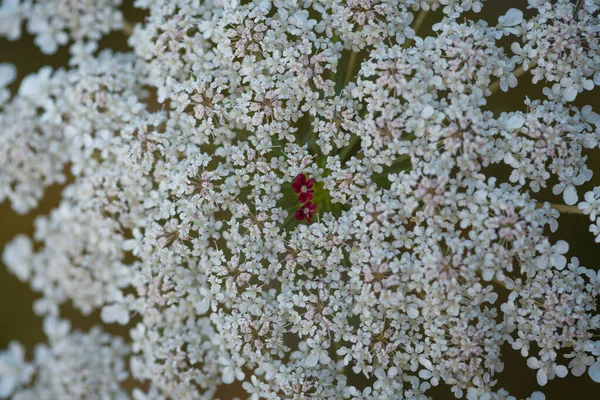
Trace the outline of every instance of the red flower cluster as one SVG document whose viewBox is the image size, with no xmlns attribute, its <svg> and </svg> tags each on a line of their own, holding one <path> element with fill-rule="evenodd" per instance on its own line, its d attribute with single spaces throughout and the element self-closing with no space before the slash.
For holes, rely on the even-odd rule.
<svg viewBox="0 0 600 400">
<path fill-rule="evenodd" d="M 312 200 L 314 191 L 312 188 L 314 184 L 315 180 L 311 178 L 307 180 L 305 174 L 298 174 L 295 179 L 291 186 L 294 191 L 299 194 L 298 199 L 301 203 L 305 203 L 308 200 Z"/>
<path fill-rule="evenodd" d="M 313 178 L 307 179 L 304 174 L 298 174 L 291 186 L 294 192 L 298 194 L 298 199 L 302 204 L 299 210 L 296 211 L 295 218 L 299 221 L 306 219 L 310 223 L 317 206 L 311 202 L 314 193 L 313 186 L 315 181 Z"/>
</svg>

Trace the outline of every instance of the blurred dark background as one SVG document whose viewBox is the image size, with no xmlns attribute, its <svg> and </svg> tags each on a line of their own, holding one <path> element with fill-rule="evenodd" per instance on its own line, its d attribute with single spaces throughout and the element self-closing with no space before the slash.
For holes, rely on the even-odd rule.
<svg viewBox="0 0 600 400">
<path fill-rule="evenodd" d="M 30 357 L 35 344 L 46 340 L 42 331 L 42 321 L 32 313 L 32 304 L 37 296 L 29 287 L 9 274 L 0 261 L 0 349 L 4 349 L 11 340 L 19 340 L 27 349 Z M 11 42 L 0 38 L 0 62 L 9 62 L 15 64 L 18 70 L 18 80 L 11 86 L 14 94 L 20 79 L 46 65 L 65 67 L 69 54 L 65 46 L 52 56 L 43 56 L 33 44 L 33 38 L 25 34 L 19 41 Z M 577 256 L 583 266 L 598 269 L 597 252 L 600 246 L 594 242 L 594 236 L 588 231 L 589 221 L 586 215 L 565 215 L 561 216 L 559 231 L 551 236 L 553 240 L 564 239 L 570 243 L 569 256 Z M 38 208 L 27 215 L 19 216 L 12 211 L 8 202 L 0 203 L 0 251 L 9 240 L 20 233 L 31 236 L 33 232 L 33 222 L 37 216 L 46 214 L 59 204 L 62 187 L 54 186 L 48 189 Z M 536 372 L 526 367 L 526 360 L 509 346 L 505 344 L 503 354 L 506 369 L 498 376 L 499 386 L 507 389 L 518 398 L 524 398 L 539 389 L 536 382 Z M 600 384 L 595 384 L 586 374 L 578 378 L 571 376 L 551 381 L 542 389 L 548 399 L 600 399 Z M 523 102 L 526 96 L 533 99 L 542 97 L 541 86 L 532 85 L 528 76 L 527 74 L 519 80 L 519 86 L 508 93 L 499 92 L 489 100 L 488 108 L 498 113 L 520 107 L 524 109 Z M 490 24 L 496 24 L 497 18 L 513 6 L 525 10 L 527 0 L 513 0 L 507 1 L 487 0 L 483 10 L 476 18 L 486 19 Z M 591 181 L 579 188 L 580 198 L 583 193 L 600 184 L 600 151 L 588 152 L 588 166 L 597 173 Z M 75 310 L 66 307 L 63 311 L 63 316 L 69 318 L 75 327 L 85 329 L 100 321 L 97 313 L 89 317 L 83 317 Z M 114 32 L 101 41 L 100 49 L 108 47 L 121 51 L 128 51 L 126 36 L 120 32 Z M 592 105 L 596 112 L 600 111 L 600 91 L 597 87 L 594 91 L 580 94 L 575 101 L 575 106 Z M 132 2 L 125 0 L 123 8 L 127 20 L 134 22 L 141 21 L 145 13 L 132 7 Z M 420 35 L 431 33 L 430 26 L 440 19 L 440 12 L 428 14 Z M 455 398 L 446 387 L 437 387 L 431 393 L 434 399 L 450 399 Z M 552 194 L 549 189 L 538 194 L 537 199 L 561 204 L 562 198 Z M 125 329 L 107 328 L 114 333 L 127 334 Z M 226 399 L 234 396 L 229 391 L 223 391 L 221 398 Z M 501 179 L 503 171 L 494 171 Z M 243 397 L 243 392 L 236 395 Z"/>
</svg>

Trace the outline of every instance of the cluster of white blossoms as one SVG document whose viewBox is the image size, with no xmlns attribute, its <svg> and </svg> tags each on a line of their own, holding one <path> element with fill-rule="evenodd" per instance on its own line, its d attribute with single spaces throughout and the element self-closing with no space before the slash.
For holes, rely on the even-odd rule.
<svg viewBox="0 0 600 400">
<path fill-rule="evenodd" d="M 62 46 L 72 41 L 97 41 L 109 32 L 123 28 L 123 16 L 119 8 L 123 0 L 1 0 L 0 5 L 0 35 L 14 41 L 21 37 L 21 26 L 25 22 L 27 33 L 33 36 L 35 43 L 44 54 L 53 54 Z"/>
<path fill-rule="evenodd" d="M 4 0 L 0 9 L 0 35 L 18 39 L 22 18 L 44 53 L 70 44 L 71 59 L 64 69 L 45 68 L 22 79 L 13 95 L 5 88 L 17 77 L 13 66 L 0 63 L 0 198 L 20 214 L 34 210 L 49 185 L 64 184 L 61 203 L 50 215 L 37 218 L 34 237 L 19 236 L 6 246 L 1 259 L 10 271 L 40 294 L 33 311 L 43 318 L 48 343 L 38 346 L 30 362 L 17 342 L 0 354 L 0 399 L 214 399 L 229 385 L 241 386 L 252 399 L 428 399 L 430 388 L 445 384 L 458 399 L 515 399 L 498 382 L 506 343 L 523 356 L 542 387 L 551 379 L 586 373 L 600 383 L 600 316 L 596 311 L 600 277 L 596 269 L 581 266 L 565 241 L 551 239 L 563 211 L 590 214 L 592 232 L 600 238 L 600 187 L 579 197 L 577 189 L 593 177 L 586 157 L 600 146 L 600 116 L 588 105 L 572 104 L 581 92 L 600 86 L 600 4 L 595 0 L 529 1 L 526 9 L 507 9 L 494 25 L 476 18 L 486 3 L 474 0 L 233 0 L 136 0 L 135 5 L 148 11 L 144 21 L 126 29 L 131 52 L 97 51 L 97 40 L 105 33 L 124 26 L 118 0 Z M 105 323 L 129 326 L 129 337 L 112 336 L 96 326 L 88 332 L 73 330 L 60 312 L 66 304 L 87 315 L 97 311 Z M 487 106 L 490 96 L 514 88 L 525 79 L 541 85 L 539 95 L 500 113 Z M 540 202 L 535 196 L 551 189 L 557 204 Z M 430 37 L 421 33 L 425 24 L 434 30 Z M 541 391 L 529 398 L 544 399 Z"/>
</svg>

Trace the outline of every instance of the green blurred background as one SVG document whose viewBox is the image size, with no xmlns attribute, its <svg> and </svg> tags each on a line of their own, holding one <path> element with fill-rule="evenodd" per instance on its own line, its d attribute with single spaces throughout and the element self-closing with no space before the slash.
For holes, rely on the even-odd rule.
<svg viewBox="0 0 600 400">
<path fill-rule="evenodd" d="M 22 283 L 6 271 L 5 266 L 0 264 L 0 349 L 4 349 L 11 340 L 17 340 L 27 348 L 30 357 L 34 345 L 45 340 L 42 330 L 42 321 L 32 313 L 32 304 L 37 295 L 30 290 L 27 284 Z M 65 66 L 69 51 L 63 46 L 56 55 L 43 56 L 34 45 L 32 37 L 25 35 L 20 41 L 10 42 L 0 38 L 0 62 L 10 62 L 16 65 L 18 72 L 18 80 L 46 65 L 57 67 Z M 589 221 L 585 215 L 562 215 L 558 232 L 552 235 L 553 240 L 564 239 L 570 243 L 569 256 L 577 256 L 584 266 L 598 269 L 597 252 L 600 246 L 594 242 L 594 236 L 588 231 Z M 27 215 L 21 216 L 14 213 L 7 201 L 0 205 L 0 249 L 17 234 L 21 233 L 31 236 L 33 232 L 33 222 L 38 215 L 44 215 L 59 204 L 62 187 L 54 186 L 48 189 L 38 208 Z M 516 398 L 523 398 L 538 389 L 534 371 L 527 368 L 525 359 L 508 345 L 504 346 L 505 371 L 499 375 L 499 386 L 507 388 Z M 548 399 L 600 399 L 600 384 L 596 384 L 586 375 L 579 378 L 569 377 L 551 381 L 542 389 Z M 518 108 L 524 109 L 523 102 L 526 96 L 533 99 L 541 97 L 541 87 L 532 84 L 526 75 L 519 80 L 519 86 L 508 93 L 496 93 L 489 101 L 488 108 L 498 113 Z M 497 17 L 513 6 L 525 10 L 527 4 L 526 0 L 488 0 L 478 17 L 486 20 L 491 24 L 496 24 Z M 72 321 L 75 327 L 86 329 L 100 321 L 97 313 L 89 317 L 83 317 L 76 310 L 66 307 L 62 315 Z M 588 166 L 597 173 L 592 180 L 579 189 L 580 194 L 600 184 L 600 151 L 588 152 Z M 108 47 L 122 51 L 127 51 L 126 35 L 116 31 L 102 40 L 100 48 Z M 576 106 L 592 105 L 595 111 L 600 112 L 600 90 L 579 94 L 575 102 Z M 123 7 L 127 20 L 135 22 L 143 20 L 144 12 L 133 9 L 131 1 L 125 1 Z M 430 393 L 436 399 L 454 399 L 447 387 L 440 386 Z M 558 204 L 563 200 L 546 189 L 538 195 L 538 199 Z M 422 34 L 427 34 L 430 26 L 441 18 L 439 13 L 429 13 L 422 29 Z M 126 334 L 126 330 L 111 327 L 106 329 L 116 334 Z M 221 392 L 221 399 L 232 398 L 234 394 L 229 390 Z M 506 171 L 494 170 L 494 174 L 505 180 L 507 176 Z M 14 92 L 18 86 L 16 82 L 11 86 Z"/>
</svg>

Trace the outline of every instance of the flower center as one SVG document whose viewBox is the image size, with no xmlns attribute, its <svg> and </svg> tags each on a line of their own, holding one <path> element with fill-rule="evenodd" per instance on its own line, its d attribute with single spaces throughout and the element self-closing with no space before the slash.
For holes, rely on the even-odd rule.
<svg viewBox="0 0 600 400">
<path fill-rule="evenodd" d="M 307 186 L 305 185 L 304 184 L 301 188 L 301 192 L 304 193 L 306 193 L 308 190 Z"/>
<path fill-rule="evenodd" d="M 304 209 L 304 213 L 307 214 L 309 214 L 310 211 L 308 207 L 305 207 Z"/>
</svg>

